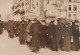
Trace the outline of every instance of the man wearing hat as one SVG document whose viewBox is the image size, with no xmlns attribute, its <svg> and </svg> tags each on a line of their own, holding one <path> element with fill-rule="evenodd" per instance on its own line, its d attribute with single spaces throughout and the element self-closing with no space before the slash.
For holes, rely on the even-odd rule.
<svg viewBox="0 0 80 55">
<path fill-rule="evenodd" d="M 45 20 L 42 20 L 40 27 L 40 43 L 42 47 L 48 46 L 47 45 L 47 36 L 48 38 L 47 33 L 48 35 L 47 31 L 48 27 L 47 28 Z"/>
<path fill-rule="evenodd" d="M 0 21 L 0 34 L 4 33 L 3 32 L 3 24 L 1 20 Z"/>
<path fill-rule="evenodd" d="M 79 28 L 78 24 L 77 26 L 78 22 L 76 19 L 72 24 L 71 26 L 72 36 L 73 37 L 72 46 L 71 46 L 73 51 L 78 51 L 79 49 Z"/>
<path fill-rule="evenodd" d="M 12 19 L 10 22 L 9 20 L 8 26 L 9 24 L 8 29 L 8 34 L 10 38 L 13 38 L 14 36 L 14 21 Z"/>
<path fill-rule="evenodd" d="M 31 21 L 32 23 L 30 27 L 30 36 L 31 38 L 30 45 L 29 45 L 31 50 L 34 52 L 38 52 L 41 47 L 40 42 L 40 34 L 39 30 L 40 26 L 39 28 L 39 23 L 37 19 L 33 19 L 35 20 Z"/>
<path fill-rule="evenodd" d="M 56 35 L 57 33 L 56 32 L 56 25 L 54 25 L 54 21 L 51 21 L 48 28 L 48 46 L 51 50 L 56 51 L 57 49 Z"/>
<path fill-rule="evenodd" d="M 62 24 L 61 32 L 62 38 L 62 50 L 65 51 L 70 51 L 71 49 L 71 32 L 70 27 L 70 23 L 66 22 L 64 23 L 66 24 Z"/>
<path fill-rule="evenodd" d="M 19 37 L 20 44 L 25 44 L 26 36 L 27 36 L 26 32 L 25 28 L 26 30 L 27 25 L 27 21 L 24 21 L 23 17 L 21 22 L 20 20 L 19 26 L 17 32 L 17 33 Z"/>
<path fill-rule="evenodd" d="M 55 23 L 55 29 L 53 30 L 55 30 L 54 34 L 56 38 L 57 50 L 61 50 L 61 42 L 62 38 L 61 33 L 61 22 L 58 18 L 56 25 Z"/>
</svg>

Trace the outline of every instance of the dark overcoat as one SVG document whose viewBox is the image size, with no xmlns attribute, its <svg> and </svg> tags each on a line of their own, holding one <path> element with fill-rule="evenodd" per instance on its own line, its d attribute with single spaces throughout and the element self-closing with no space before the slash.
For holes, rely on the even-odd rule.
<svg viewBox="0 0 80 55">
<path fill-rule="evenodd" d="M 66 51 L 70 51 L 71 49 L 71 31 L 69 26 L 62 25 L 61 31 L 62 37 L 62 50 Z"/>
<path fill-rule="evenodd" d="M 39 24 L 37 23 L 32 23 L 30 29 L 30 36 L 32 36 L 30 43 L 31 48 L 32 47 L 36 47 L 40 48 L 40 35 L 39 28 Z"/>
<path fill-rule="evenodd" d="M 15 37 L 14 36 L 14 21 L 12 21 L 8 23 L 8 36 L 11 38 Z"/>
<path fill-rule="evenodd" d="M 61 39 L 62 41 L 61 30 L 61 25 L 59 24 L 55 26 L 55 30 L 54 35 L 56 37 L 57 47 L 58 50 L 61 50 L 61 41 L 62 43 Z"/>
<path fill-rule="evenodd" d="M 0 34 L 4 33 L 3 32 L 3 23 L 4 22 L 0 21 Z"/>
<path fill-rule="evenodd" d="M 49 26 L 48 31 L 48 47 L 53 50 L 55 50 L 53 51 L 57 50 L 57 45 L 55 33 L 56 32 L 55 28 L 56 29 L 54 24 L 52 22 Z"/>
<path fill-rule="evenodd" d="M 73 24 L 71 27 L 72 34 L 73 38 L 72 47 L 71 45 L 72 49 L 73 50 L 75 51 L 79 49 L 79 27 L 77 25 Z"/>
<path fill-rule="evenodd" d="M 40 43 L 42 47 L 48 46 L 47 45 L 47 33 L 48 35 L 47 31 L 48 27 L 45 25 L 40 25 L 40 29 L 39 27 L 40 31 Z"/>
<path fill-rule="evenodd" d="M 27 34 L 26 36 L 26 30 L 25 30 L 27 26 L 26 21 L 21 21 L 18 28 L 17 32 L 19 36 L 19 38 L 20 44 L 24 44 L 26 39 Z"/>
<path fill-rule="evenodd" d="M 14 33 L 16 37 L 18 36 L 17 31 L 19 26 L 19 22 L 17 21 L 15 21 L 14 24 Z"/>
</svg>

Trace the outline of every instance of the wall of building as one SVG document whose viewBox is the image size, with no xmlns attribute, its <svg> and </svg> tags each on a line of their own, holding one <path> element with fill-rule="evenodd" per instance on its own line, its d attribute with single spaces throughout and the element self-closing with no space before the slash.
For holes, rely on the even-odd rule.
<svg viewBox="0 0 80 55">
<path fill-rule="evenodd" d="M 23 8 L 25 10 L 25 15 L 24 15 L 26 19 L 28 18 L 30 19 L 38 18 L 40 20 L 40 19 L 44 19 L 44 16 L 47 16 L 48 17 L 48 16 L 53 16 L 57 18 L 68 18 L 68 19 L 71 18 L 71 19 L 79 19 L 80 16 L 80 0 L 72 0 L 72 2 L 69 2 L 69 0 L 23 0 L 24 1 L 24 7 Z M 71 5 L 71 11 L 69 11 L 69 5 Z M 76 11 L 74 11 L 74 7 L 76 6 L 77 8 L 76 8 Z M 21 9 L 19 6 L 17 9 L 15 9 L 15 12 L 17 9 Z M 16 2 L 16 3 L 19 3 L 19 1 Z M 46 11 L 46 13 L 45 12 Z M 70 15 L 70 14 L 72 14 Z M 21 3 L 20 4 L 21 4 Z M 71 16 L 71 17 L 70 17 Z"/>
<path fill-rule="evenodd" d="M 75 19 L 78 19 L 79 20 L 79 17 L 80 17 L 80 3 L 79 3 L 79 0 L 71 0 L 72 2 L 69 2 L 69 0 L 68 0 L 68 6 L 67 6 L 67 17 L 68 19 L 71 18 L 71 19 L 75 20 Z M 69 10 L 69 5 L 71 5 L 71 11 Z M 76 10 L 74 8 L 76 6 Z M 71 15 L 70 15 L 71 14 Z M 71 17 L 70 17 L 71 16 Z"/>
</svg>

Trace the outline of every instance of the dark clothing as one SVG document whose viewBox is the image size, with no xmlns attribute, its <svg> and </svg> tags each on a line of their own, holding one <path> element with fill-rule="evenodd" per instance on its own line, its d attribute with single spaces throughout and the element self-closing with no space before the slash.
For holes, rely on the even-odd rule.
<svg viewBox="0 0 80 55">
<path fill-rule="evenodd" d="M 30 36 L 32 36 L 30 43 L 30 47 L 34 48 L 33 49 L 33 50 L 37 50 L 37 47 L 39 50 L 40 46 L 40 35 L 39 28 L 39 24 L 37 23 L 32 23 L 30 29 Z"/>
<path fill-rule="evenodd" d="M 56 27 L 55 25 L 55 29 L 54 36 L 56 37 L 57 47 L 58 50 L 61 50 L 62 42 L 61 44 L 62 39 L 61 30 L 61 25 L 59 23 Z"/>
<path fill-rule="evenodd" d="M 7 30 L 8 32 L 8 26 L 9 28 L 8 23 L 9 22 L 5 21 L 4 20 L 3 25 L 4 30 Z"/>
<path fill-rule="evenodd" d="M 56 31 L 56 26 L 55 25 L 51 23 L 48 28 L 48 48 L 50 48 L 52 50 L 56 51 L 57 49 L 57 45 L 55 33 Z M 56 34 L 57 34 L 57 33 L 56 32 Z"/>
<path fill-rule="evenodd" d="M 70 51 L 71 49 L 71 31 L 69 26 L 66 27 L 63 23 L 62 26 L 61 30 L 62 40 L 62 50 L 66 51 Z"/>
<path fill-rule="evenodd" d="M 40 43 L 42 47 L 45 47 L 47 44 L 47 33 L 48 35 L 47 31 L 48 27 L 45 25 L 41 25 L 40 28 Z"/>
<path fill-rule="evenodd" d="M 3 32 L 3 24 L 1 20 L 0 22 L 0 34 L 4 33 Z"/>
<path fill-rule="evenodd" d="M 25 21 L 21 21 L 18 28 L 17 32 L 19 36 L 20 45 L 21 44 L 25 44 L 26 37 L 27 35 L 26 34 L 26 30 L 25 30 L 27 26 L 27 22 Z"/>
<path fill-rule="evenodd" d="M 20 44 L 24 44 L 26 39 L 26 35 L 27 37 L 26 33 L 25 28 L 26 30 L 27 25 L 26 21 L 21 21 L 19 24 L 19 25 L 17 32 L 18 36 L 19 34 L 19 38 Z"/>
<path fill-rule="evenodd" d="M 11 38 L 15 37 L 14 36 L 14 21 L 10 21 L 8 24 L 8 36 Z"/>
<path fill-rule="evenodd" d="M 18 36 L 17 31 L 19 26 L 19 22 L 17 21 L 15 21 L 14 24 L 14 35 L 17 37 Z"/>
<path fill-rule="evenodd" d="M 72 24 L 71 28 L 73 39 L 72 46 L 71 47 L 73 48 L 71 49 L 75 51 L 79 49 L 79 27 L 77 25 L 73 24 Z"/>
</svg>

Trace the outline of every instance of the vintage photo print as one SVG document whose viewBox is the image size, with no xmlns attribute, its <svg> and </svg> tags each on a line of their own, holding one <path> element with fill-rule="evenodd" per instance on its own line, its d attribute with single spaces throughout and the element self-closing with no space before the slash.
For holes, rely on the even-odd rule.
<svg viewBox="0 0 80 55">
<path fill-rule="evenodd" d="M 0 0 L 0 55 L 80 55 L 80 0 Z"/>
</svg>

